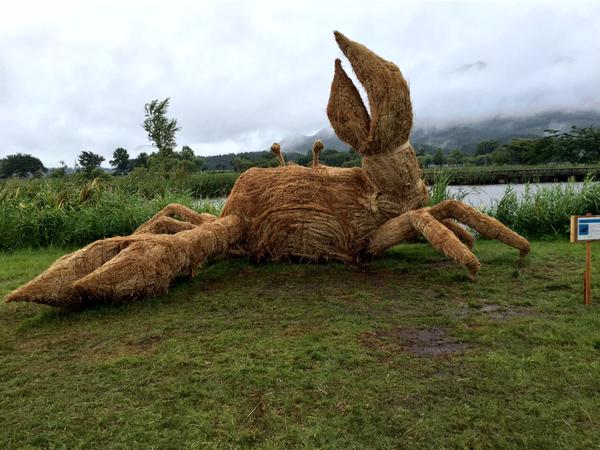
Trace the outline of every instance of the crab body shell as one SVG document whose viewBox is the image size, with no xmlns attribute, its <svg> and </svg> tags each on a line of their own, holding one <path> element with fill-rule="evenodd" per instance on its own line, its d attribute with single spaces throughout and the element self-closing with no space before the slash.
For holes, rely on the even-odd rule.
<svg viewBox="0 0 600 450">
<path fill-rule="evenodd" d="M 246 231 L 235 253 L 249 256 L 255 260 L 285 260 L 318 261 L 337 260 L 349 263 L 360 261 L 365 255 L 372 236 L 381 225 L 391 218 L 410 210 L 426 206 L 428 202 L 427 190 L 421 178 L 409 177 L 408 183 L 396 177 L 395 191 L 385 192 L 378 187 L 377 172 L 371 174 L 368 161 L 363 168 L 338 168 L 321 165 L 314 167 L 305 167 L 293 164 L 274 168 L 252 168 L 243 173 L 239 178 L 225 204 L 222 216 L 235 215 L 244 219 Z M 416 159 L 412 148 L 406 148 L 402 159 Z M 394 163 L 394 155 L 388 155 L 387 165 Z"/>
</svg>

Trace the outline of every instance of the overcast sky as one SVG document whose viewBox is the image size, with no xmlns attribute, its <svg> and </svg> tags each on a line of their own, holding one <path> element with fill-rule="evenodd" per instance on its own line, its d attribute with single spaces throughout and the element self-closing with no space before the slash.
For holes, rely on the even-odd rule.
<svg viewBox="0 0 600 450">
<path fill-rule="evenodd" d="M 325 112 L 335 57 L 341 57 L 331 32 L 337 29 L 399 65 L 410 84 L 417 125 L 441 125 L 502 115 L 521 115 L 550 110 L 600 109 L 600 4 L 523 3 L 493 4 L 366 2 L 309 2 L 237 3 L 197 1 L 131 2 L 64 2 L 58 0 L 39 2 L 4 2 L 0 18 L 0 157 L 17 152 L 35 154 L 50 168 L 62 160 L 71 166 L 80 150 L 92 150 L 110 159 L 115 147 L 126 147 L 132 156 L 151 149 L 141 125 L 144 104 L 152 99 L 171 97 L 170 115 L 177 118 L 182 129 L 177 138 L 178 145 L 189 145 L 200 155 L 264 149 L 273 141 L 297 134 L 311 134 L 328 125 Z"/>
</svg>

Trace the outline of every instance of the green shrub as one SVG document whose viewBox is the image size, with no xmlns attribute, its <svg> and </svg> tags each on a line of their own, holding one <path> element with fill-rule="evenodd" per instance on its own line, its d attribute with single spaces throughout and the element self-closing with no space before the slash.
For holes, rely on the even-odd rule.
<svg viewBox="0 0 600 450">
<path fill-rule="evenodd" d="M 573 180 L 567 183 L 545 186 L 541 184 L 536 191 L 528 185 L 523 194 L 519 195 L 509 185 L 501 199 L 493 204 L 486 212 L 521 234 L 530 238 L 557 237 L 568 237 L 571 215 L 600 214 L 600 185 L 589 176 L 579 188 Z"/>
</svg>

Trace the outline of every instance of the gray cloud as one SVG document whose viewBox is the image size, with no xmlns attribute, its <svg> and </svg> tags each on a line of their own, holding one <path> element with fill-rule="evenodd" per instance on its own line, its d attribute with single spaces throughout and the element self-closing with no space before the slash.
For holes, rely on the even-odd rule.
<svg viewBox="0 0 600 450">
<path fill-rule="evenodd" d="M 341 56 L 330 33 L 336 28 L 398 64 L 410 83 L 417 123 L 423 127 L 507 115 L 522 115 L 554 109 L 600 109 L 600 44 L 595 36 L 600 26 L 600 4 L 546 4 L 350 3 L 278 3 L 138 2 L 56 2 L 6 6 L 0 19 L 0 156 L 18 151 L 35 154 L 51 167 L 63 159 L 70 164 L 82 149 L 92 149 L 110 159 L 113 149 L 122 145 L 134 153 L 148 150 L 146 137 L 141 127 L 144 103 L 154 98 L 171 97 L 170 114 L 178 118 L 182 128 L 177 143 L 191 145 L 198 153 L 210 154 L 266 148 L 271 142 L 296 133 L 310 133 L 328 125 L 325 111 L 335 58 Z"/>
<path fill-rule="evenodd" d="M 450 73 L 458 73 L 470 71 L 479 71 L 483 70 L 487 67 L 487 63 L 483 61 L 477 61 L 468 64 L 464 64 L 458 67 L 453 71 Z"/>
</svg>

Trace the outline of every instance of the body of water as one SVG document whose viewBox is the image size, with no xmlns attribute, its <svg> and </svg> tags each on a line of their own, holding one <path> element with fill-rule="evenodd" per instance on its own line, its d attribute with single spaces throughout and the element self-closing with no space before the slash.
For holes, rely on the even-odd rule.
<svg viewBox="0 0 600 450">
<path fill-rule="evenodd" d="M 456 194 L 467 193 L 463 201 L 475 207 L 482 208 L 488 207 L 502 198 L 506 190 L 509 185 L 505 184 L 495 184 L 497 185 L 457 186 L 449 186 L 448 188 L 451 194 Z M 535 192 L 540 188 L 568 184 L 566 183 L 543 183 L 539 184 L 533 184 L 529 185 L 531 190 Z M 517 194 L 521 194 L 525 191 L 527 184 L 513 184 L 510 185 Z M 583 182 L 578 182 L 574 184 L 578 188 L 583 187 Z"/>
</svg>

